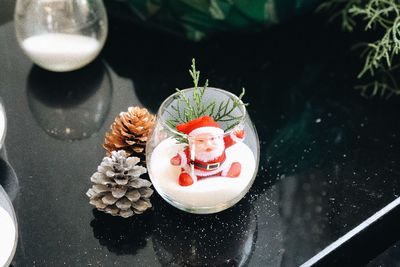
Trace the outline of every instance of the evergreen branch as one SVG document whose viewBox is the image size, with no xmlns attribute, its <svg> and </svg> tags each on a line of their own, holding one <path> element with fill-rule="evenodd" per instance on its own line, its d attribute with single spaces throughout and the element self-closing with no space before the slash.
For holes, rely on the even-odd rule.
<svg viewBox="0 0 400 267">
<path fill-rule="evenodd" d="M 352 18 L 352 24 L 347 29 L 352 30 L 355 25 L 355 18 L 360 17 L 365 23 L 365 31 L 373 31 L 381 35 L 379 38 L 367 44 L 364 51 L 361 54 L 364 59 L 364 64 L 357 78 L 365 78 L 368 74 L 374 81 L 356 88 L 361 90 L 362 94 L 367 91 L 374 95 L 378 95 L 379 91 L 384 94 L 387 92 L 400 92 L 400 88 L 394 78 L 389 78 L 388 73 L 393 71 L 392 66 L 400 60 L 397 56 L 400 52 L 400 2 L 396 0 L 330 0 L 320 6 L 319 10 L 339 6 L 342 17 L 342 25 L 346 24 L 346 17 Z"/>
<path fill-rule="evenodd" d="M 236 120 L 238 121 L 235 121 L 227 127 L 225 131 L 226 131 L 226 132 L 231 130 L 235 128 L 240 122 L 240 120 Z"/>
<path fill-rule="evenodd" d="M 234 120 L 239 120 L 243 117 L 241 116 L 236 116 L 238 117 L 229 116 L 231 117 L 219 120 L 221 122 L 226 122 Z"/>
<path fill-rule="evenodd" d="M 217 103 L 213 102 L 211 104 L 210 110 L 208 114 L 213 114 L 215 109 L 216 104 Z"/>
<path fill-rule="evenodd" d="M 332 10 L 330 9 L 338 10 L 330 17 L 329 21 L 332 21 L 338 17 L 341 17 L 342 28 L 345 30 L 349 31 L 353 31 L 353 30 L 356 25 L 356 23 L 353 17 L 349 12 L 349 11 L 354 5 L 359 4 L 363 1 L 361 0 L 331 0 L 321 4 L 316 10 L 318 12 L 326 10 Z"/>
<path fill-rule="evenodd" d="M 195 60 L 193 57 L 192 62 L 191 68 L 193 69 L 189 70 L 189 72 L 190 74 L 193 79 L 194 88 L 197 88 L 198 86 L 199 79 L 200 75 L 200 71 L 196 71 Z"/>
<path fill-rule="evenodd" d="M 179 105 L 175 106 L 171 106 L 171 107 L 176 113 L 177 115 L 178 113 L 178 118 L 177 116 L 176 120 L 179 124 L 179 122 L 184 122 L 184 120 L 181 116 L 181 114 L 180 110 Z M 168 112 L 170 116 L 175 117 L 170 113 L 172 112 L 166 111 Z"/>
<path fill-rule="evenodd" d="M 367 4 L 359 6 L 353 6 L 349 11 L 349 13 L 355 16 L 363 16 L 368 22 L 365 27 L 365 30 L 369 30 L 379 26 L 384 32 L 381 38 L 372 43 L 368 43 L 364 66 L 358 77 L 361 78 L 367 71 L 373 76 L 375 71 L 385 67 L 385 65 L 390 69 L 394 56 L 400 52 L 400 41 L 398 37 L 400 33 L 400 5 L 393 0 L 369 0 Z"/>
<path fill-rule="evenodd" d="M 207 104 L 204 100 L 204 96 L 208 86 L 208 79 L 202 87 L 199 87 L 200 71 L 196 70 L 195 61 L 193 58 L 191 68 L 189 71 L 193 81 L 194 87 L 192 91 L 191 100 L 183 91 L 176 89 L 177 93 L 176 100 L 176 105 L 171 105 L 171 109 L 177 114 L 173 114 L 167 110 L 172 119 L 167 120 L 168 127 L 175 129 L 178 124 L 187 122 L 206 115 L 211 116 L 217 122 L 221 122 L 232 123 L 227 127 L 226 131 L 231 129 L 240 123 L 244 115 L 234 116 L 231 113 L 236 109 L 248 105 L 243 103 L 242 99 L 245 93 L 245 89 L 243 87 L 241 93 L 238 98 L 232 97 L 224 101 L 219 102 L 213 101 Z M 179 143 L 187 143 L 187 138 L 181 135 L 176 135 L 175 138 Z"/>
<path fill-rule="evenodd" d="M 172 119 L 168 120 L 166 122 L 169 127 L 174 128 L 175 126 L 178 122 L 176 120 Z"/>
<path fill-rule="evenodd" d="M 374 81 L 363 85 L 359 85 L 355 87 L 355 89 L 360 90 L 362 95 L 367 98 L 375 96 L 379 94 L 382 97 L 386 96 L 386 98 L 390 98 L 393 95 L 399 95 L 400 91 L 396 88 L 391 86 L 389 86 L 389 84 L 385 82 Z"/>
<path fill-rule="evenodd" d="M 248 104 L 244 104 L 242 101 L 242 97 L 243 97 L 245 93 L 245 89 L 243 88 L 242 87 L 242 91 L 238 98 L 239 99 L 232 97 L 228 100 L 226 102 L 219 111 L 217 115 L 216 113 L 215 120 L 218 121 L 227 116 L 229 116 L 234 109 L 240 106 L 245 106 Z M 232 105 L 231 107 L 228 111 L 228 107 L 231 102 Z M 221 113 L 222 111 L 222 115 Z"/>
<path fill-rule="evenodd" d="M 381 69 L 378 74 L 378 78 L 371 82 L 361 85 L 356 86 L 355 88 L 361 91 L 361 95 L 368 98 L 380 95 L 382 97 L 389 98 L 394 95 L 400 95 L 399 84 L 398 86 L 397 80 L 393 77 L 399 74 L 399 69 L 398 69 L 400 65 L 396 65 L 390 69 Z"/>
<path fill-rule="evenodd" d="M 212 102 L 210 103 L 206 106 L 204 107 L 203 105 L 203 109 L 201 111 L 201 116 L 203 116 L 207 114 L 213 114 L 213 111 L 215 107 L 216 103 L 217 102 Z M 206 112 L 209 110 L 210 110 L 210 112 Z"/>
</svg>

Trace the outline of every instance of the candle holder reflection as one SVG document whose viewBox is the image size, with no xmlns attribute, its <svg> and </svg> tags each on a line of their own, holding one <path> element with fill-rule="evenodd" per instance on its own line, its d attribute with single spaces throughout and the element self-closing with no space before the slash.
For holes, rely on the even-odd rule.
<svg viewBox="0 0 400 267">
<path fill-rule="evenodd" d="M 27 96 L 30 109 L 34 117 L 43 130 L 49 135 L 58 139 L 67 140 L 74 140 L 87 138 L 99 130 L 103 124 L 109 110 L 112 97 L 112 85 L 110 76 L 105 64 L 100 61 L 95 61 L 94 63 L 78 71 L 63 73 L 54 73 L 46 71 L 36 66 L 32 68 L 28 78 L 27 92 Z"/>
<path fill-rule="evenodd" d="M 4 159 L 0 158 L 0 185 L 3 187 L 11 201 L 15 200 L 19 191 L 19 181 L 17 176 L 14 170 L 9 163 L 7 163 Z M 5 150 L 4 146 L 3 148 L 3 152 Z"/>
<path fill-rule="evenodd" d="M 233 208 L 217 214 L 209 215 L 197 215 L 185 213 L 176 209 L 161 201 L 155 208 L 155 216 L 158 220 L 152 236 L 153 245 L 159 261 L 164 266 L 245 266 L 248 262 L 253 252 L 257 238 L 257 218 L 256 214 L 248 200 L 240 203 Z"/>
</svg>

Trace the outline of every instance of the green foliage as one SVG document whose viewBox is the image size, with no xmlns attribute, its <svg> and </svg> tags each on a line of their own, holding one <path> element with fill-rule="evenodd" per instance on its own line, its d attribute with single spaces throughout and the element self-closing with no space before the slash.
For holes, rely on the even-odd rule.
<svg viewBox="0 0 400 267">
<path fill-rule="evenodd" d="M 362 18 L 365 23 L 365 31 L 373 31 L 380 35 L 378 39 L 367 44 L 362 56 L 365 60 L 364 65 L 357 78 L 364 78 L 368 75 L 373 78 L 373 82 L 360 86 L 355 87 L 361 89 L 363 94 L 377 95 L 396 94 L 400 94 L 400 87 L 398 87 L 393 75 L 397 68 L 395 64 L 398 60 L 397 56 L 400 51 L 400 2 L 393 0 L 330 0 L 320 6 L 320 9 L 339 7 L 339 11 L 333 17 L 341 16 L 342 20 L 342 27 L 347 30 L 352 31 L 357 24 L 356 17 Z"/>
<path fill-rule="evenodd" d="M 349 10 L 350 14 L 357 16 L 362 16 L 367 22 L 365 29 L 366 30 L 374 29 L 378 27 L 384 29 L 384 34 L 377 41 L 368 44 L 368 48 L 366 54 L 364 67 L 359 76 L 360 77 L 369 71 L 373 75 L 375 70 L 384 67 L 390 68 L 395 55 L 399 54 L 400 48 L 400 4 L 398 4 L 394 1 L 380 0 L 370 0 L 366 5 L 362 6 L 353 5 Z"/>
<path fill-rule="evenodd" d="M 191 68 L 189 72 L 193 80 L 194 86 L 191 99 L 181 90 L 177 89 L 177 105 L 171 105 L 171 108 L 174 112 L 167 111 L 171 117 L 166 122 L 171 128 L 175 129 L 178 124 L 185 123 L 206 115 L 211 116 L 217 122 L 224 122 L 228 124 L 225 131 L 232 129 L 239 124 L 245 114 L 237 116 L 233 116 L 232 113 L 235 109 L 248 105 L 243 103 L 242 99 L 245 93 L 245 89 L 243 88 L 241 93 L 238 98 L 232 97 L 226 100 L 217 103 L 217 101 L 211 101 L 207 104 L 204 100 L 204 95 L 208 87 L 208 79 L 203 86 L 199 86 L 200 75 L 200 71 L 196 70 L 195 61 L 193 58 Z M 175 137 L 178 141 L 188 143 L 184 136 L 177 136 Z"/>
<path fill-rule="evenodd" d="M 208 86 L 208 79 L 203 86 L 199 88 L 200 71 L 196 71 L 195 61 L 193 58 L 191 68 L 189 72 L 193 80 L 194 88 L 192 95 L 193 102 L 187 97 L 183 91 L 176 89 L 178 96 L 177 101 L 177 105 L 172 105 L 171 108 L 177 113 L 174 115 L 170 114 L 172 118 L 167 122 L 171 127 L 175 128 L 177 124 L 184 123 L 208 114 L 209 111 L 214 109 L 215 103 L 213 102 L 206 106 L 203 100 L 204 94 Z"/>
<path fill-rule="evenodd" d="M 107 10 L 115 17 L 132 20 L 137 24 L 145 24 L 145 26 L 156 27 L 167 32 L 185 36 L 190 39 L 196 41 L 206 38 L 220 32 L 230 32 L 239 31 L 256 32 L 275 24 L 286 20 L 299 14 L 303 14 L 310 11 L 319 3 L 324 0 L 108 0 L 103 2 L 107 5 Z"/>
</svg>

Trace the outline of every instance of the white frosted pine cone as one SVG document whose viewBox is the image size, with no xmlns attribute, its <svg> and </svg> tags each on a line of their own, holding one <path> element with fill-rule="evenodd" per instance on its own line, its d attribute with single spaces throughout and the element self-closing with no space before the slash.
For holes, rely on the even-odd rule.
<svg viewBox="0 0 400 267">
<path fill-rule="evenodd" d="M 149 187 L 153 184 L 147 180 L 139 177 L 148 171 L 142 166 L 138 166 L 140 159 L 136 157 L 127 157 L 125 150 L 111 151 L 111 156 L 103 159 L 96 172 L 91 177 L 91 181 L 95 184 L 87 191 L 86 195 L 90 198 L 90 204 L 94 205 L 97 209 L 115 216 L 120 216 L 125 218 L 130 217 L 136 214 L 140 214 L 152 207 L 150 200 L 153 190 Z"/>
</svg>

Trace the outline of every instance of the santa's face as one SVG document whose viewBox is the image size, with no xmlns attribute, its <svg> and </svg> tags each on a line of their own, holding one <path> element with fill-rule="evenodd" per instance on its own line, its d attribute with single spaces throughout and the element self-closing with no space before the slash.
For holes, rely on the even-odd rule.
<svg viewBox="0 0 400 267">
<path fill-rule="evenodd" d="M 195 146 L 195 159 L 206 162 L 210 161 L 222 155 L 224 151 L 225 147 L 223 137 L 222 135 L 218 135 L 212 134 L 204 133 L 196 136 L 190 139 L 190 147 Z"/>
</svg>

